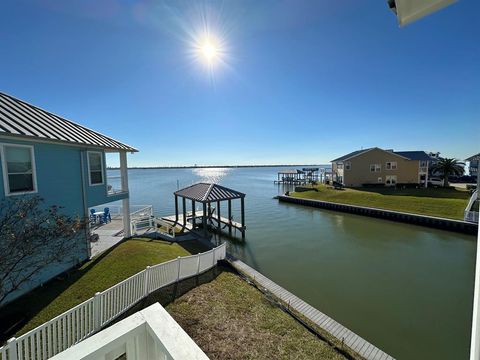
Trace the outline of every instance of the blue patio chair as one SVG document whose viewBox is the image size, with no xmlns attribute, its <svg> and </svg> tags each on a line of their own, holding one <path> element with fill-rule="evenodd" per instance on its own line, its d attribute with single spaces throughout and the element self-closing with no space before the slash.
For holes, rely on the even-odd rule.
<svg viewBox="0 0 480 360">
<path fill-rule="evenodd" d="M 96 212 L 95 209 L 90 209 L 90 224 L 93 225 L 96 223 L 96 216 L 93 214 Z"/>
<path fill-rule="evenodd" d="M 108 207 L 106 207 L 105 209 L 104 207 L 103 222 L 105 223 L 113 221 L 111 219 L 111 215 Z"/>
</svg>

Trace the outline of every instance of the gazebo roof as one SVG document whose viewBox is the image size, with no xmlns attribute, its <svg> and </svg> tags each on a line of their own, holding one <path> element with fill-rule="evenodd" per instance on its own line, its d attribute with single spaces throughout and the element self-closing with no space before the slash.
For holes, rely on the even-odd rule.
<svg viewBox="0 0 480 360">
<path fill-rule="evenodd" d="M 245 194 L 232 189 L 221 186 L 217 184 L 203 183 L 198 183 L 179 190 L 174 193 L 175 195 L 199 202 L 206 203 L 227 200 L 236 199 L 245 197 Z"/>
</svg>

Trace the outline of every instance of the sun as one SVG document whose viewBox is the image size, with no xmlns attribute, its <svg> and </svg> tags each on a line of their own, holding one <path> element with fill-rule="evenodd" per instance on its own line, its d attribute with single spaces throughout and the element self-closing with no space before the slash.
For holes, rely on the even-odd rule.
<svg viewBox="0 0 480 360">
<path fill-rule="evenodd" d="M 210 63 L 216 59 L 219 55 L 219 50 L 217 46 L 209 40 L 204 41 L 200 46 L 200 50 L 201 54 L 208 63 Z"/>
<path fill-rule="evenodd" d="M 199 41 L 197 42 L 196 47 L 197 56 L 200 61 L 204 63 L 210 67 L 217 63 L 222 61 L 223 52 L 221 44 L 212 36 L 204 37 Z"/>
</svg>

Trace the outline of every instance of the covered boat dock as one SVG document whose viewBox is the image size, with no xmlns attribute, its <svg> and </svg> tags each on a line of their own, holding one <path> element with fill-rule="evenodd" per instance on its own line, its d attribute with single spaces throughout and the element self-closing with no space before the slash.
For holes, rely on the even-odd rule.
<svg viewBox="0 0 480 360">
<path fill-rule="evenodd" d="M 238 230 L 242 233 L 242 238 L 245 238 L 245 211 L 244 202 L 245 194 L 232 189 L 227 188 L 217 184 L 203 183 L 198 183 L 179 190 L 174 193 L 175 199 L 175 223 L 181 225 L 185 228 L 197 229 L 197 220 L 199 220 L 205 234 L 206 234 L 208 225 L 214 225 L 219 231 L 228 226 L 230 236 L 233 230 Z M 233 221 L 232 208 L 232 200 L 240 199 L 240 223 Z M 227 201 L 227 218 L 221 216 L 221 202 Z M 201 212 L 196 210 L 196 203 L 202 203 L 202 208 Z M 187 198 L 191 203 L 191 211 L 188 211 L 186 202 Z M 180 197 L 182 200 L 182 212 L 180 215 L 179 202 Z M 212 203 L 217 206 L 212 208 Z"/>
</svg>

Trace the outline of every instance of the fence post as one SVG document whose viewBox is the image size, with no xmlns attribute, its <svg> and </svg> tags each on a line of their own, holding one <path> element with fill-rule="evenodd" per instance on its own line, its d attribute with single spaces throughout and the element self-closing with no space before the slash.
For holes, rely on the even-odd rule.
<svg viewBox="0 0 480 360">
<path fill-rule="evenodd" d="M 177 278 L 177 282 L 178 282 L 180 278 L 180 274 L 181 260 L 180 256 L 177 257 L 178 267 Z"/>
<path fill-rule="evenodd" d="M 94 324 L 94 330 L 96 331 L 100 330 L 101 326 L 101 320 L 102 322 L 101 315 L 101 292 L 96 292 L 94 298 L 93 306 Z"/>
<path fill-rule="evenodd" d="M 144 297 L 145 297 L 149 294 L 149 290 L 150 272 L 150 266 L 147 266 L 145 270 L 144 279 Z"/>
<path fill-rule="evenodd" d="M 15 337 L 13 337 L 7 341 L 8 348 L 9 360 L 16 360 L 18 359 L 17 350 L 17 341 Z"/>
</svg>

